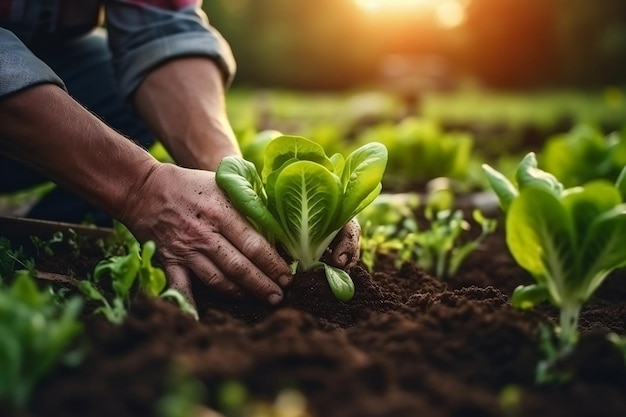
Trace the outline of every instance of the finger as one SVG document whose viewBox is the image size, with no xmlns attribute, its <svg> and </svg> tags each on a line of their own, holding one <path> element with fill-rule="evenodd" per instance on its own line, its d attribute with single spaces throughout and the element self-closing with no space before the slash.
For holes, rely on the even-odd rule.
<svg viewBox="0 0 626 417">
<path fill-rule="evenodd" d="M 217 291 L 227 294 L 233 295 L 241 293 L 241 288 L 232 281 L 227 278 L 214 263 L 203 254 L 197 252 L 197 254 L 189 258 L 188 263 L 189 267 L 200 281 L 201 281 L 207 286 Z"/>
<path fill-rule="evenodd" d="M 204 248 L 205 253 L 222 273 L 230 280 L 234 282 L 242 288 L 259 298 L 265 300 L 271 304 L 276 304 L 282 300 L 282 291 L 279 285 L 261 270 L 237 248 L 222 236 L 216 235 L 213 239 L 213 244 Z"/>
<path fill-rule="evenodd" d="M 335 266 L 345 269 L 349 269 L 355 266 L 358 262 L 360 253 L 359 240 L 361 231 L 359 223 L 356 219 L 352 219 L 341 229 L 335 239 L 336 245 L 332 250 L 331 259 L 331 263 Z"/>
<path fill-rule="evenodd" d="M 193 295 L 192 289 L 191 282 L 188 276 L 188 271 L 180 265 L 169 265 L 164 268 L 167 276 L 169 280 L 170 287 L 178 291 L 192 304 L 194 308 L 197 308 Z"/>
<path fill-rule="evenodd" d="M 266 276 L 283 286 L 288 285 L 292 278 L 291 271 L 285 260 L 279 255 L 275 248 L 244 219 L 235 218 L 225 224 L 222 231 L 223 236 L 242 254 L 260 270 Z"/>
</svg>

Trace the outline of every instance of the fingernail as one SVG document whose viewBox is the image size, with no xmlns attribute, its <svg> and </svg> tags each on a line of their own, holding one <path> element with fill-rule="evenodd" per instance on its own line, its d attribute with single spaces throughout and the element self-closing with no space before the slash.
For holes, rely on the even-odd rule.
<svg viewBox="0 0 626 417">
<path fill-rule="evenodd" d="M 346 265 L 348 260 L 348 256 L 346 253 L 342 253 L 338 258 L 338 263 L 339 261 L 340 265 L 344 266 Z"/>
<path fill-rule="evenodd" d="M 272 294 L 267 298 L 267 299 L 270 304 L 275 305 L 279 303 L 281 301 L 282 297 L 282 296 L 276 293 Z"/>
<path fill-rule="evenodd" d="M 281 275 L 278 279 L 279 284 L 282 286 L 286 286 L 290 284 L 292 279 L 291 275 Z"/>
</svg>

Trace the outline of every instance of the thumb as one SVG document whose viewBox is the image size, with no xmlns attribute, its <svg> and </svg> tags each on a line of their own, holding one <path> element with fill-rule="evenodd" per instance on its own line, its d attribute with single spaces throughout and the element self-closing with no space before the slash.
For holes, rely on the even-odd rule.
<svg viewBox="0 0 626 417">
<path fill-rule="evenodd" d="M 330 261 L 332 265 L 343 269 L 349 269 L 355 266 L 358 262 L 360 253 L 359 240 L 361 231 L 360 226 L 356 218 L 353 218 L 341 229 L 334 240 L 335 243 L 330 256 Z"/>
</svg>

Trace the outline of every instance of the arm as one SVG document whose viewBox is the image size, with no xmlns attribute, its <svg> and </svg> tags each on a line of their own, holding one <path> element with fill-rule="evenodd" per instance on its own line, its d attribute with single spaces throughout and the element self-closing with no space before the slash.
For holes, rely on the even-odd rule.
<svg viewBox="0 0 626 417">
<path fill-rule="evenodd" d="M 239 147 L 227 116 L 224 100 L 224 89 L 222 76 L 220 71 L 213 61 L 204 57 L 183 57 L 168 62 L 151 71 L 139 87 L 134 96 L 135 108 L 168 150 L 178 164 L 188 167 L 215 171 L 220 161 L 226 155 L 240 155 Z"/>
<path fill-rule="evenodd" d="M 99 119 L 73 101 L 63 89 L 51 84 L 40 84 L 20 91 L 0 101 L 0 152 L 7 156 L 44 173 L 57 183 L 78 192 L 83 198 L 100 207 L 115 217 L 121 213 L 125 198 L 136 184 L 143 182 L 157 162 L 147 153 L 103 124 Z M 109 158 L 104 155 L 123 156 L 119 158 Z"/>
<path fill-rule="evenodd" d="M 224 89 L 231 81 L 235 68 L 234 60 L 227 44 L 208 22 L 194 0 L 174 0 L 170 9 L 145 7 L 151 0 L 132 1 L 120 0 L 109 0 L 107 12 L 109 33 L 112 47 L 118 63 L 116 67 L 121 81 L 122 91 L 161 141 L 177 163 L 183 166 L 215 171 L 221 159 L 226 155 L 241 154 L 229 122 L 224 103 Z M 340 234 L 331 256 L 331 263 L 337 266 L 349 268 L 357 263 L 359 251 L 359 231 L 357 222 L 352 222 Z M 172 22 L 179 22 L 173 27 Z"/>
<path fill-rule="evenodd" d="M 182 168 L 169 164 L 161 164 L 148 153 L 107 126 L 77 103 L 58 86 L 46 83 L 24 89 L 0 100 L 0 152 L 46 174 L 54 181 L 69 188 L 125 223 L 140 241 L 154 240 L 157 245 L 159 259 L 172 283 L 192 301 L 191 280 L 194 276 L 212 288 L 229 293 L 248 291 L 271 303 L 279 302 L 283 294 L 276 282 L 286 283 L 290 276 L 289 268 L 267 241 L 252 228 L 249 223 L 232 208 L 217 186 L 212 172 Z"/>
<path fill-rule="evenodd" d="M 178 164 L 189 167 L 214 171 L 223 156 L 241 153 L 226 114 L 224 99 L 224 89 L 232 80 L 235 70 L 235 62 L 228 44 L 211 25 L 196 0 L 170 0 L 165 6 L 163 1 L 147 0 L 108 0 L 106 12 L 108 34 L 121 92 L 162 142 Z"/>
</svg>

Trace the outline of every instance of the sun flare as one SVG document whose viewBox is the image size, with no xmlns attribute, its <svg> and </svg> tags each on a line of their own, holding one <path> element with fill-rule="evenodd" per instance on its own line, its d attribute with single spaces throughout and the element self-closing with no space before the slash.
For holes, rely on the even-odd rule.
<svg viewBox="0 0 626 417">
<path fill-rule="evenodd" d="M 465 18 L 465 9 L 470 0 L 353 0 L 359 9 L 367 13 L 392 13 L 396 12 L 407 13 L 429 13 L 437 23 L 443 27 L 450 28 L 458 26 L 464 22 Z"/>
<path fill-rule="evenodd" d="M 402 10 L 414 9 L 424 7 L 430 7 L 434 0 L 355 0 L 355 2 L 359 7 L 365 11 L 374 12 L 382 10 L 391 10 L 395 9 Z"/>
</svg>

